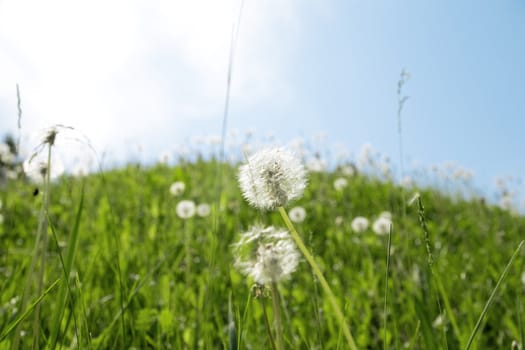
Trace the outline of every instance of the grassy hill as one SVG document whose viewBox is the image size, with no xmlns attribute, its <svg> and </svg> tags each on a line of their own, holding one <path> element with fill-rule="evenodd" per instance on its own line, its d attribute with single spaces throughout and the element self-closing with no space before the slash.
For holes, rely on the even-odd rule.
<svg viewBox="0 0 525 350">
<path fill-rule="evenodd" d="M 231 245 L 255 223 L 286 227 L 278 212 L 264 213 L 249 207 L 242 197 L 237 181 L 237 167 L 201 160 L 172 167 L 161 165 L 145 168 L 135 165 L 85 177 L 62 177 L 51 184 L 48 214 L 42 218 L 49 223 L 46 235 L 35 245 L 46 187 L 22 181 L 7 182 L 0 195 L 4 220 L 0 228 L 0 349 L 9 349 L 16 341 L 23 350 L 38 340 L 37 348 L 51 347 L 56 337 L 57 347 L 77 349 L 228 349 L 237 346 L 241 349 L 271 349 L 263 312 L 264 305 L 271 320 L 271 299 L 255 296 L 252 281 L 234 269 Z M 304 196 L 289 207 L 300 206 L 306 210 L 306 219 L 295 227 L 318 262 L 343 311 L 359 349 L 381 349 L 385 342 L 389 349 L 464 349 L 485 305 L 505 267 L 525 236 L 525 219 L 478 200 L 453 199 L 432 189 L 419 189 L 424 215 L 417 202 L 404 206 L 403 198 L 409 199 L 415 192 L 365 175 L 346 176 L 339 170 L 311 173 Z M 326 349 L 347 348 L 331 306 L 304 258 L 290 279 L 279 284 L 282 312 L 285 349 Z M 525 290 L 524 273 L 525 249 L 521 249 L 496 293 L 492 304 L 484 316 L 471 349 L 510 349 L 513 341 L 523 346 Z M 388 235 L 378 235 L 370 228 L 358 234 L 351 229 L 352 218 L 363 216 L 373 222 L 384 211 L 391 211 L 393 226 L 391 240 L 385 317 L 385 299 Z M 174 209 L 181 200 L 211 204 L 210 216 L 180 219 Z M 168 189 L 175 180 L 185 182 L 185 191 L 179 196 L 173 196 Z M 349 185 L 337 191 L 334 187 L 334 180 L 345 176 Z M 420 213 L 427 228 L 428 240 L 420 222 Z M 46 243 L 44 259 L 40 247 Z"/>
</svg>

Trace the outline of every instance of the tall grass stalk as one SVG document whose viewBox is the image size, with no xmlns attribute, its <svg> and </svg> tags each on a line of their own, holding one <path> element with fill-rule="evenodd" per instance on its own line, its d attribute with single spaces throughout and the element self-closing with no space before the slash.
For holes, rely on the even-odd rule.
<svg viewBox="0 0 525 350">
<path fill-rule="evenodd" d="M 430 238 L 430 234 L 426 223 L 425 210 L 419 193 L 416 198 L 418 205 L 418 214 L 420 225 L 423 231 L 425 246 L 427 254 L 427 262 L 432 278 L 436 284 L 438 289 L 438 294 L 443 299 L 448 318 L 449 318 L 456 337 L 461 344 L 463 339 L 461 330 L 460 329 L 451 306 L 448 296 L 442 282 L 439 274 L 434 269 L 434 258 L 432 252 Z M 441 304 L 438 296 L 437 300 L 440 316 L 442 312 Z M 443 326 L 444 334 L 445 346 L 448 347 L 446 340 L 446 330 Z"/>
<path fill-rule="evenodd" d="M 480 328 L 482 322 L 489 309 L 498 290 L 500 286 L 507 274 L 512 264 L 520 252 L 525 242 L 525 240 L 522 240 L 514 252 L 506 266 L 501 274 L 484 307 L 471 333 L 466 346 L 464 350 L 469 350 L 473 343 L 474 339 Z"/>
<path fill-rule="evenodd" d="M 291 234 L 292 237 L 301 252 L 310 265 L 312 269 L 322 286 L 333 308 L 340 326 L 342 329 L 351 350 L 357 350 L 355 342 L 349 328 L 346 323 L 344 316 L 337 302 L 337 300 L 328 283 L 324 277 L 317 263 L 304 244 L 301 238 L 295 229 L 286 211 L 283 207 L 279 207 L 279 212 Z"/>
<path fill-rule="evenodd" d="M 59 290 L 58 304 L 58 311 L 54 313 L 49 344 L 51 344 L 50 349 L 55 349 L 59 335 L 61 322 L 65 308 L 69 300 L 71 300 L 71 290 L 69 280 L 74 261 L 77 248 L 79 230 L 80 222 L 83 210 L 84 196 L 84 188 L 82 185 L 81 196 L 74 223 L 68 242 L 68 246 L 66 258 L 64 262 L 60 250 L 58 250 L 60 259 L 62 264 L 65 282 L 61 286 Z M 57 244 L 57 249 L 59 249 L 55 231 L 53 225 L 50 225 Z M 71 304 L 71 313 L 74 313 L 73 306 Z M 80 339 L 78 339 L 78 344 L 80 344 Z"/>
<path fill-rule="evenodd" d="M 403 95 L 402 90 L 403 86 L 407 81 L 410 75 L 403 69 L 401 73 L 400 78 L 398 82 L 397 94 L 398 98 L 398 108 L 397 112 L 398 124 L 399 153 L 400 163 L 401 179 L 403 179 L 405 175 L 404 166 L 403 137 L 402 139 L 402 113 L 404 105 L 410 96 Z M 405 189 L 401 185 L 402 197 L 403 218 L 407 217 L 406 216 L 406 206 Z"/>
<path fill-rule="evenodd" d="M 42 242 L 40 258 L 41 260 L 39 273 L 37 277 L 38 282 L 37 289 L 37 296 L 43 291 L 45 267 L 47 255 L 48 238 L 47 227 L 47 213 L 49 208 L 50 198 L 50 184 L 51 164 L 52 144 L 51 142 L 47 144 L 48 153 L 47 156 L 47 167 L 45 175 L 45 180 L 44 205 L 43 210 L 39 214 L 45 217 L 39 219 L 43 222 L 42 229 Z M 33 328 L 33 348 L 38 348 L 40 332 L 40 312 L 41 304 L 39 303 L 35 308 Z"/>
<path fill-rule="evenodd" d="M 525 347 L 525 341 L 524 326 L 522 322 L 522 317 L 521 315 L 523 311 L 521 300 L 519 296 L 517 298 L 517 306 L 518 320 L 518 324 L 520 335 L 520 341 L 521 349 L 524 349 Z"/>
<path fill-rule="evenodd" d="M 388 240 L 387 249 L 386 271 L 385 274 L 385 281 L 384 304 L 384 337 L 383 346 L 385 350 L 387 349 L 387 329 L 388 331 L 387 322 L 388 318 L 387 311 L 388 303 L 389 273 L 390 262 L 391 242 L 393 229 L 393 225 L 390 224 Z"/>
<path fill-rule="evenodd" d="M 42 188 L 43 198 L 40 208 L 38 218 L 38 223 L 35 242 L 30 266 L 27 272 L 27 276 L 21 303 L 21 310 L 27 306 L 27 300 L 31 292 L 32 281 L 37 280 L 37 288 L 36 295 L 42 294 L 45 263 L 48 239 L 47 230 L 47 223 L 46 214 L 48 210 L 50 201 L 50 183 L 51 161 L 51 157 L 52 141 L 47 144 L 47 164 Z M 40 303 L 35 305 L 33 327 L 33 347 L 38 347 L 39 335 Z M 22 324 L 20 323 L 16 327 L 15 336 L 11 348 L 15 350 L 19 349 L 20 343 L 20 333 Z M 40 256 L 40 267 L 38 275 L 34 276 L 37 262 Z"/>
<path fill-rule="evenodd" d="M 18 83 L 16 84 L 17 100 L 17 110 L 18 114 L 17 125 L 18 133 L 17 137 L 16 150 L 16 155 L 20 154 L 20 149 L 21 129 L 21 120 L 22 116 L 21 99 L 20 91 Z"/>
</svg>

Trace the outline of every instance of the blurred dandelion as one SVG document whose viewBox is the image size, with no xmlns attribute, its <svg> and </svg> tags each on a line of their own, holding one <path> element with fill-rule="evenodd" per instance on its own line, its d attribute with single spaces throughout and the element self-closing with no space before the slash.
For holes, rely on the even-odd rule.
<svg viewBox="0 0 525 350">
<path fill-rule="evenodd" d="M 254 225 L 251 230 L 242 234 L 240 240 L 233 245 L 233 253 L 236 258 L 235 265 L 242 273 L 252 278 L 259 284 L 266 285 L 288 279 L 298 266 L 300 255 L 288 232 L 282 229 L 277 229 L 273 227 L 262 228 Z"/>
<path fill-rule="evenodd" d="M 260 151 L 248 158 L 247 164 L 242 165 L 239 170 L 239 183 L 244 197 L 250 205 L 263 210 L 271 210 L 285 205 L 291 200 L 301 197 L 306 186 L 306 173 L 304 168 L 299 159 L 292 153 L 282 148 L 275 148 Z"/>
<path fill-rule="evenodd" d="M 196 211 L 196 206 L 194 202 L 190 200 L 182 200 L 177 204 L 176 209 L 176 213 L 179 218 L 183 219 L 187 219 L 191 218 L 195 215 Z"/>
<path fill-rule="evenodd" d="M 403 188 L 410 189 L 414 184 L 412 178 L 409 176 L 404 176 L 402 180 L 401 181 L 401 185 Z"/>
<path fill-rule="evenodd" d="M 369 226 L 369 222 L 368 219 L 362 216 L 357 216 L 352 220 L 351 225 L 353 231 L 357 233 L 359 233 L 363 232 L 367 230 Z"/>
<path fill-rule="evenodd" d="M 306 166 L 309 172 L 321 172 L 325 171 L 326 167 L 326 162 L 321 159 L 318 157 L 314 157 L 308 161 Z"/>
<path fill-rule="evenodd" d="M 42 183 L 44 180 L 49 168 L 48 160 L 47 159 L 47 155 L 41 152 L 28 159 L 23 162 L 23 166 L 24 172 L 28 177 L 31 181 L 38 183 Z M 64 172 L 64 168 L 63 164 L 59 158 L 55 157 L 52 165 L 50 175 L 50 179 L 53 180 L 61 176 Z"/>
<path fill-rule="evenodd" d="M 348 185 L 348 180 L 345 178 L 340 177 L 335 180 L 333 185 L 335 189 L 335 190 L 340 191 L 347 187 Z"/>
<path fill-rule="evenodd" d="M 186 187 L 184 182 L 178 181 L 171 184 L 169 191 L 174 196 L 179 196 L 183 194 L 185 190 Z"/>
<path fill-rule="evenodd" d="M 351 165 L 346 165 L 342 167 L 341 170 L 344 176 L 350 176 L 348 177 L 355 175 L 355 168 Z"/>
<path fill-rule="evenodd" d="M 388 211 L 384 211 L 380 213 L 379 216 L 380 217 L 386 218 L 390 220 L 392 219 L 392 215 L 391 212 Z"/>
<path fill-rule="evenodd" d="M 292 208 L 289 212 L 289 216 L 291 221 L 295 223 L 301 223 L 305 220 L 306 214 L 306 212 L 304 208 L 299 206 Z"/>
<path fill-rule="evenodd" d="M 388 234 L 390 229 L 390 225 L 392 224 L 391 216 L 385 214 L 389 212 L 385 212 L 380 215 L 380 217 L 375 220 L 372 227 L 373 231 L 378 235 L 384 235 Z"/>
<path fill-rule="evenodd" d="M 197 215 L 200 217 L 206 217 L 210 215 L 211 211 L 210 205 L 206 203 L 202 203 L 198 205 L 196 209 Z"/>
</svg>

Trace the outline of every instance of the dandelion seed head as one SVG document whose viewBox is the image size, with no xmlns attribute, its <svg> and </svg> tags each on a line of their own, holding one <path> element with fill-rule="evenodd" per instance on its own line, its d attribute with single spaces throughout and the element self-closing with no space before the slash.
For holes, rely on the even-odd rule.
<svg viewBox="0 0 525 350">
<path fill-rule="evenodd" d="M 233 252 L 236 258 L 235 265 L 242 273 L 253 278 L 255 282 L 264 285 L 270 283 L 276 283 L 280 281 L 288 279 L 298 266 L 300 256 L 295 245 L 287 231 L 270 227 L 264 228 L 256 226 L 249 231 L 242 234 L 240 241 L 233 245 Z"/>
<path fill-rule="evenodd" d="M 306 212 L 304 208 L 299 206 L 291 209 L 288 214 L 290 218 L 291 221 L 295 223 L 301 223 L 305 220 L 306 214 Z"/>
<path fill-rule="evenodd" d="M 4 143 L 0 143 L 0 162 L 4 163 L 5 164 L 9 164 L 15 161 L 16 157 L 14 153 L 12 151 L 8 144 Z"/>
<path fill-rule="evenodd" d="M 184 182 L 180 181 L 175 181 L 177 182 L 172 183 L 169 190 L 172 195 L 175 196 L 179 196 L 183 194 L 185 190 L 186 187 Z"/>
<path fill-rule="evenodd" d="M 202 203 L 198 205 L 196 209 L 197 215 L 200 217 L 206 217 L 210 215 L 211 211 L 210 205 L 206 203 Z"/>
<path fill-rule="evenodd" d="M 402 178 L 401 182 L 401 186 L 408 189 L 412 187 L 413 185 L 413 181 L 411 177 L 410 176 L 406 176 Z"/>
<path fill-rule="evenodd" d="M 284 206 L 290 201 L 301 197 L 306 186 L 306 173 L 304 167 L 296 156 L 283 148 L 275 148 L 259 151 L 249 158 L 247 164 L 242 165 L 239 170 L 239 183 L 244 197 L 250 205 L 263 210 L 271 210 L 277 207 Z"/>
<path fill-rule="evenodd" d="M 182 200 L 177 204 L 176 209 L 176 214 L 182 219 L 188 219 L 194 216 L 196 212 L 196 207 L 194 202 L 190 200 Z"/>
<path fill-rule="evenodd" d="M 46 143 L 52 146 L 54 145 L 56 138 L 57 135 L 59 131 L 58 131 L 57 127 L 53 126 L 46 131 L 43 141 L 43 143 Z"/>
<path fill-rule="evenodd" d="M 35 156 L 27 159 L 23 163 L 23 169 L 25 174 L 34 182 L 39 183 L 43 182 L 48 171 L 47 155 L 41 152 Z M 50 179 L 53 180 L 61 176 L 64 172 L 64 168 L 63 164 L 59 158 L 53 157 L 51 164 L 51 168 Z"/>
<path fill-rule="evenodd" d="M 389 233 L 390 229 L 390 225 L 392 224 L 392 219 L 387 216 L 380 216 L 379 218 L 374 221 L 372 228 L 374 232 L 378 235 L 385 235 Z"/>
<path fill-rule="evenodd" d="M 369 226 L 369 222 L 368 219 L 362 216 L 357 216 L 352 220 L 351 225 L 353 231 L 357 233 L 359 233 L 363 232 L 367 230 Z"/>
<path fill-rule="evenodd" d="M 355 175 L 355 170 L 353 166 L 351 165 L 346 165 L 342 167 L 341 170 L 343 174 L 343 175 L 347 176 L 351 176 Z"/>
<path fill-rule="evenodd" d="M 340 191 L 347 187 L 348 185 L 348 180 L 345 178 L 341 177 L 339 178 L 338 178 L 334 181 L 333 185 L 335 189 L 335 190 Z"/>
<path fill-rule="evenodd" d="M 307 169 L 311 172 L 322 172 L 326 170 L 326 162 L 321 159 L 317 157 L 310 159 L 307 163 Z"/>
</svg>

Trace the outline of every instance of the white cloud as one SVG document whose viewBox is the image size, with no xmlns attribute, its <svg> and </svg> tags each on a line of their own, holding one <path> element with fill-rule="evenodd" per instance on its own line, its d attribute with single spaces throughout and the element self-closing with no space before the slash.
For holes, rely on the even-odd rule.
<svg viewBox="0 0 525 350">
<path fill-rule="evenodd" d="M 219 131 L 226 84 L 227 65 L 232 28 L 238 13 L 239 1 L 198 0 L 194 1 L 107 1 L 73 2 L 65 0 L 36 1 L 6 0 L 0 6 L 0 108 L 4 113 L 0 127 L 13 129 L 16 125 L 16 103 L 15 84 L 20 83 L 23 112 L 23 128 L 26 133 L 58 123 L 73 126 L 90 137 L 97 148 L 121 146 L 124 140 L 136 139 L 145 143 L 144 135 L 166 134 L 171 127 L 173 138 L 185 136 L 185 125 L 213 121 Z M 252 106 L 269 101 L 285 103 L 292 90 L 283 73 L 293 54 L 293 45 L 281 38 L 294 38 L 300 31 L 296 2 L 271 0 L 267 2 L 245 1 L 235 61 L 231 100 L 238 106 Z M 174 140 L 166 140 L 167 146 Z"/>
</svg>

